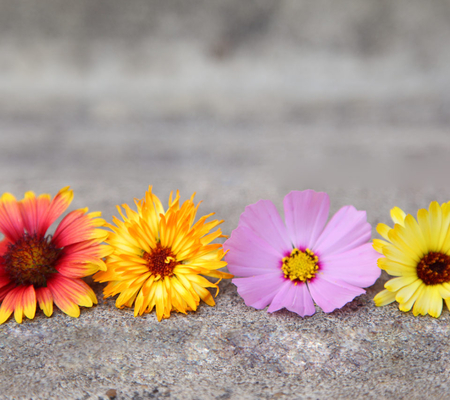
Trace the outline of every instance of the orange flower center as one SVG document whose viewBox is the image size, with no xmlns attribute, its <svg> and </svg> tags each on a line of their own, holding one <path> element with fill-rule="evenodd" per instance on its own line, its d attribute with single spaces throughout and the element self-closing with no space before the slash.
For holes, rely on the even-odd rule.
<svg viewBox="0 0 450 400">
<path fill-rule="evenodd" d="M 420 279 L 427 285 L 432 285 L 450 282 L 450 256 L 440 253 L 430 252 L 422 258 L 417 267 L 417 274 Z"/>
<path fill-rule="evenodd" d="M 25 285 L 23 286 L 33 285 L 36 287 L 45 287 L 47 283 L 47 279 L 50 274 L 56 273 L 55 264 L 61 251 L 52 244 L 49 237 L 45 238 L 39 238 L 34 235 L 25 234 L 24 236 L 14 243 L 9 243 L 6 253 L 3 255 L 5 268 L 11 280 L 17 285 Z"/>
<path fill-rule="evenodd" d="M 150 272 L 154 275 L 163 278 L 167 276 L 170 277 L 173 275 L 173 271 L 176 266 L 181 263 L 176 261 L 176 258 L 171 249 L 166 247 L 162 247 L 158 242 L 156 248 L 152 249 L 151 253 L 144 252 L 143 258 L 147 262 L 147 266 Z"/>
</svg>

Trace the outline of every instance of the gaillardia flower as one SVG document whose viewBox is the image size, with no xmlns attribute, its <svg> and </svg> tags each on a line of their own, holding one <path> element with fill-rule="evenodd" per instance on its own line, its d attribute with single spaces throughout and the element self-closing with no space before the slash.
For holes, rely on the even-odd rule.
<svg viewBox="0 0 450 400">
<path fill-rule="evenodd" d="M 397 301 L 400 310 L 406 312 L 412 309 L 415 316 L 428 314 L 436 318 L 441 315 L 444 299 L 450 309 L 450 202 L 440 205 L 435 201 L 430 204 L 429 209 L 419 209 L 417 215 L 417 220 L 410 214 L 406 215 L 400 208 L 396 207 L 391 210 L 391 216 L 395 224 L 393 228 L 383 224 L 378 224 L 377 231 L 386 240 L 374 239 L 374 248 L 385 256 L 378 259 L 378 266 L 389 274 L 396 277 L 385 283 L 385 289 L 374 297 L 376 306 L 382 306 Z"/>
<path fill-rule="evenodd" d="M 267 312 L 273 312 L 285 308 L 302 316 L 311 315 L 315 312 L 314 302 L 327 313 L 339 308 L 365 292 L 362 288 L 372 285 L 382 272 L 376 266 L 377 254 L 368 241 L 371 236 L 371 226 L 366 220 L 366 211 L 358 211 L 352 206 L 342 207 L 326 225 L 329 212 L 329 196 L 325 193 L 307 190 L 290 192 L 284 199 L 284 223 L 272 202 L 268 200 L 261 200 L 254 204 L 247 206 L 240 218 L 238 226 L 224 244 L 224 249 L 228 251 L 225 258 L 231 273 L 242 278 L 232 279 L 246 304 L 259 310 L 270 304 Z"/>
<path fill-rule="evenodd" d="M 100 212 L 87 213 L 87 208 L 73 211 L 63 218 L 53 235 L 46 235 L 48 228 L 69 206 L 73 198 L 73 191 L 66 186 L 52 199 L 47 193 L 36 197 L 33 192 L 27 192 L 22 200 L 17 201 L 11 193 L 5 193 L 0 199 L 0 231 L 6 236 L 0 243 L 0 298 L 2 302 L 0 310 L 0 324 L 5 322 L 13 312 L 16 322 L 21 323 L 24 315 L 30 319 L 34 319 L 37 303 L 47 317 L 53 314 L 53 303 L 67 315 L 78 318 L 80 312 L 79 306 L 90 307 L 98 302 L 94 292 L 81 278 L 107 268 L 102 258 L 110 253 L 109 246 L 99 244 L 106 239 L 108 232 L 97 228 L 103 226 L 105 221 L 99 218 Z"/>
<path fill-rule="evenodd" d="M 114 225 L 108 225 L 113 231 L 106 242 L 115 250 L 106 260 L 107 270 L 99 272 L 93 277 L 96 281 L 109 282 L 104 291 L 105 297 L 117 295 L 116 304 L 117 308 L 130 307 L 134 304 L 134 316 L 151 312 L 155 306 L 158 320 L 169 317 L 172 310 L 180 312 L 195 311 L 201 299 L 210 306 L 216 305 L 212 296 L 207 287 L 218 288 L 218 282 L 223 278 L 231 278 L 233 275 L 217 270 L 227 265 L 225 261 L 221 261 L 224 255 L 222 244 L 210 244 L 215 238 L 223 237 L 220 228 L 210 234 L 209 231 L 224 221 L 206 221 L 213 213 L 202 217 L 194 224 L 195 218 L 199 204 L 194 205 L 194 195 L 180 206 L 180 197 L 178 191 L 175 198 L 170 194 L 168 208 L 165 212 L 159 198 L 153 194 L 151 185 L 142 200 L 135 199 L 137 213 L 126 204 L 122 205 L 126 213 L 126 217 L 118 205 L 117 208 L 124 222 L 113 216 Z M 214 284 L 199 274 L 220 279 Z"/>
</svg>

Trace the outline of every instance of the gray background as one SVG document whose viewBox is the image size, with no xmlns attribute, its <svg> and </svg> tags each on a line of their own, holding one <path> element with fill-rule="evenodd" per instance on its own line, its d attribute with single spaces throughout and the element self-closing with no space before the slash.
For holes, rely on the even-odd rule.
<svg viewBox="0 0 450 400">
<path fill-rule="evenodd" d="M 397 205 L 412 213 L 432 200 L 448 201 L 450 66 L 450 3 L 446 1 L 317 0 L 313 1 L 120 1 L 0 0 L 0 189 L 21 197 L 26 190 L 55 194 L 62 186 L 71 185 L 76 194 L 71 209 L 87 206 L 92 210 L 101 210 L 108 220 L 115 212 L 115 205 L 143 196 L 149 183 L 165 203 L 171 190 L 179 189 L 184 200 L 196 190 L 202 213 L 216 212 L 227 235 L 235 228 L 245 205 L 266 197 L 279 206 L 289 190 L 322 189 L 330 194 L 333 212 L 347 203 L 367 211 L 370 223 L 389 222 L 389 209 Z M 395 305 L 375 309 L 372 299 L 388 278 L 384 274 L 374 287 L 339 311 L 303 319 L 285 310 L 272 314 L 247 308 L 231 283 L 223 281 L 215 308 L 204 305 L 188 316 L 176 315 L 158 324 L 154 313 L 135 319 L 131 310 L 116 310 L 113 299 L 101 300 L 102 285 L 94 284 L 100 305 L 83 311 L 79 319 L 72 319 L 57 310 L 49 320 L 39 312 L 34 320 L 18 325 L 12 320 L 0 327 L 0 398 L 110 398 L 115 390 L 117 398 L 351 398 L 443 398 L 449 389 L 449 310 L 438 320 L 399 312 Z"/>
</svg>

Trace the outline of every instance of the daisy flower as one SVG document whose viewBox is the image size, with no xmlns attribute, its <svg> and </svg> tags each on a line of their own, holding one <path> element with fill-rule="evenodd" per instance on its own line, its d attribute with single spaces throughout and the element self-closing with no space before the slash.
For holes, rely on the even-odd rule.
<svg viewBox="0 0 450 400">
<path fill-rule="evenodd" d="M 412 309 L 415 316 L 428 314 L 436 318 L 441 315 L 444 299 L 448 308 L 450 308 L 450 202 L 440 205 L 435 201 L 430 204 L 429 209 L 419 209 L 417 215 L 417 220 L 410 214 L 406 215 L 400 208 L 396 207 L 391 210 L 391 216 L 395 226 L 391 228 L 384 224 L 378 224 L 377 231 L 386 240 L 374 239 L 374 248 L 383 255 L 378 261 L 378 266 L 389 274 L 396 277 L 385 283 L 385 289 L 374 297 L 376 306 L 382 306 L 397 301 L 400 310 L 406 312 Z"/>
<path fill-rule="evenodd" d="M 210 234 L 209 231 L 224 221 L 216 220 L 205 222 L 213 213 L 202 217 L 194 224 L 195 218 L 199 204 L 194 205 L 194 195 L 180 206 L 180 197 L 178 191 L 175 198 L 170 194 L 167 212 L 163 207 L 157 196 L 153 194 L 151 185 L 142 200 L 135 199 L 137 213 L 126 204 L 121 205 L 127 214 L 125 216 L 119 206 L 116 206 L 123 220 L 113 217 L 115 225 L 108 225 L 113 231 L 106 242 L 115 250 L 106 260 L 107 271 L 98 272 L 93 278 L 100 282 L 109 282 L 104 291 L 105 297 L 114 296 L 120 293 L 116 300 L 116 307 L 121 308 L 134 306 L 134 316 L 151 312 L 156 306 L 156 314 L 159 322 L 163 318 L 169 318 L 171 311 L 186 313 L 197 309 L 201 299 L 210 306 L 215 306 L 213 297 L 207 288 L 216 288 L 218 293 L 218 282 L 223 278 L 231 278 L 233 275 L 217 270 L 227 265 L 225 261 L 221 261 L 224 255 L 222 244 L 210 244 L 213 240 L 223 236 L 220 228 Z M 216 283 L 212 283 L 201 275 L 220 279 Z"/>
<path fill-rule="evenodd" d="M 232 280 L 246 304 L 257 309 L 262 309 L 269 305 L 268 312 L 273 312 L 285 308 L 302 316 L 312 315 L 315 311 L 314 302 L 327 313 L 339 308 L 365 292 L 362 288 L 372 285 L 382 272 L 376 266 L 377 254 L 368 241 L 371 237 L 371 226 L 366 220 L 366 211 L 358 211 L 352 206 L 342 207 L 326 225 L 329 209 L 329 198 L 326 193 L 307 190 L 290 192 L 284 199 L 285 224 L 270 200 L 261 200 L 254 204 L 247 206 L 240 218 L 238 226 L 224 244 L 224 249 L 228 252 L 225 258 L 230 272 L 239 277 Z"/>
<path fill-rule="evenodd" d="M 0 324 L 5 322 L 13 312 L 17 323 L 21 323 L 25 314 L 28 319 L 34 319 L 37 303 L 47 317 L 53 314 L 53 303 L 65 313 L 72 317 L 78 317 L 80 313 L 79 306 L 90 307 L 98 302 L 94 292 L 81 278 L 107 268 L 102 258 L 110 253 L 108 246 L 99 244 L 107 238 L 108 232 L 97 228 L 103 226 L 105 221 L 99 218 L 100 212 L 87 213 L 87 208 L 72 211 L 63 218 L 53 235 L 46 235 L 48 228 L 67 209 L 73 198 L 73 191 L 65 186 L 52 200 L 49 194 L 43 194 L 37 197 L 30 191 L 19 201 L 10 193 L 4 193 L 0 199 L 0 232 L 4 234 L 4 238 L 0 243 L 0 298 L 2 302 L 0 310 Z"/>
</svg>

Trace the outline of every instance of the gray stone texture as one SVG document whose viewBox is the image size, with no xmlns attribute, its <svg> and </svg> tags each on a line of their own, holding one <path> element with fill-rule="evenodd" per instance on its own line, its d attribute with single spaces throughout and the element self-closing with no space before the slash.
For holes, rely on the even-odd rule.
<svg viewBox="0 0 450 400">
<path fill-rule="evenodd" d="M 245 206 L 265 197 L 280 207 L 289 190 L 319 189 L 330 193 L 332 213 L 347 203 L 367 211 L 369 223 L 389 222 L 389 209 L 396 205 L 413 214 L 433 200 L 450 201 L 448 178 L 450 144 L 449 129 L 450 2 L 444 1 L 319 0 L 315 1 L 120 1 L 0 0 L 0 192 L 10 191 L 20 198 L 26 190 L 55 194 L 62 186 L 71 185 L 76 194 L 70 210 L 87 206 L 92 210 L 101 210 L 106 220 L 117 214 L 115 206 L 142 196 L 149 183 L 165 203 L 171 190 L 179 189 L 184 200 L 196 190 L 202 215 L 214 211 L 227 235 L 234 229 Z M 102 299 L 102 286 L 89 279 L 99 298 L 99 306 L 84 310 L 76 320 L 56 310 L 51 319 L 38 312 L 35 319 L 19 325 L 12 319 L 0 327 L 0 398 L 29 399 L 135 399 L 158 398 L 190 399 L 357 398 L 446 398 L 449 391 L 450 312 L 445 308 L 440 320 L 399 312 L 395 304 L 376 309 L 372 300 L 388 278 L 384 273 L 373 287 L 340 310 L 326 315 L 318 309 L 315 315 L 304 319 L 285 310 L 271 314 L 246 307 L 231 282 L 221 282 L 216 308 L 202 304 L 196 313 L 177 314 L 159 323 L 154 313 L 135 319 L 131 309 L 117 310 L 112 299 Z"/>
</svg>

